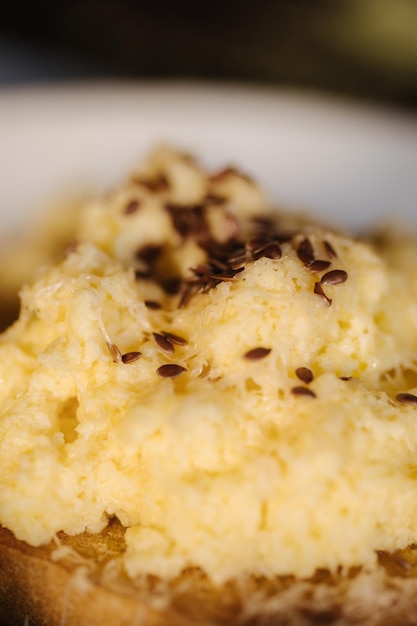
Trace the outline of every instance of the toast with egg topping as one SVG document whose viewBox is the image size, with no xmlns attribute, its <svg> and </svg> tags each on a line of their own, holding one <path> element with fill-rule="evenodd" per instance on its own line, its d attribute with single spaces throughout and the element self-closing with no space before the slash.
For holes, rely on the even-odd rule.
<svg viewBox="0 0 417 626">
<path fill-rule="evenodd" d="M 414 543 L 417 537 L 416 461 L 417 361 L 417 242 L 412 236 L 382 235 L 365 241 L 272 208 L 253 180 L 232 167 L 208 175 L 192 157 L 162 148 L 113 192 L 90 201 L 77 217 L 74 240 L 57 261 L 40 269 L 22 289 L 20 318 L 0 336 L 0 564 L 0 612 L 3 623 L 56 624 L 252 624 L 414 624 L 417 612 Z"/>
</svg>

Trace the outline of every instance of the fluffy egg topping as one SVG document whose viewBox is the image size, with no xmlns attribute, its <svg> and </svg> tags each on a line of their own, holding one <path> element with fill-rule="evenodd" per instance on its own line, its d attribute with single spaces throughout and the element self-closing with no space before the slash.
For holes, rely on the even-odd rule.
<svg viewBox="0 0 417 626">
<path fill-rule="evenodd" d="M 116 191 L 91 201 L 79 214 L 76 240 L 60 261 L 40 268 L 33 280 L 22 288 L 20 318 L 0 336 L 0 523 L 32 546 L 49 542 L 59 530 L 74 535 L 86 530 L 98 534 L 114 515 L 127 528 L 124 566 L 129 576 L 152 574 L 169 580 L 188 567 L 199 567 L 217 584 L 247 573 L 270 577 L 282 574 L 309 576 L 317 569 L 375 564 L 375 550 L 396 550 L 417 541 L 417 242 L 411 237 L 359 240 L 272 208 L 252 179 L 231 168 L 209 175 L 189 156 L 161 148 Z"/>
</svg>

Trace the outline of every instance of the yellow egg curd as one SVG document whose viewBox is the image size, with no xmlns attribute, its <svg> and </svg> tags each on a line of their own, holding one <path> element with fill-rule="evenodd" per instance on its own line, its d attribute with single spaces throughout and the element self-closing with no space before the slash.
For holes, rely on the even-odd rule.
<svg viewBox="0 0 417 626">
<path fill-rule="evenodd" d="M 317 569 L 374 564 L 376 550 L 393 550 L 417 542 L 417 243 L 410 236 L 365 242 L 272 209 L 253 180 L 231 168 L 208 175 L 190 156 L 161 148 L 118 189 L 89 203 L 78 216 L 77 240 L 58 263 L 41 268 L 32 282 L 21 289 L 21 317 L 0 337 L 0 523 L 34 546 L 49 541 L 57 533 L 101 532 L 113 515 L 127 528 L 124 564 L 129 577 L 147 573 L 170 579 L 188 567 L 199 567 L 217 584 L 244 574 L 309 576 Z"/>
</svg>

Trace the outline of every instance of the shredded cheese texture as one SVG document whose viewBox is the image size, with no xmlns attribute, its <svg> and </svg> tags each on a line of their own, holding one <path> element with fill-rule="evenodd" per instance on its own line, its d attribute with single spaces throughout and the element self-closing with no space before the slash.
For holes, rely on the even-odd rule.
<svg viewBox="0 0 417 626">
<path fill-rule="evenodd" d="M 34 546 L 50 541 L 58 531 L 98 533 L 115 515 L 127 529 L 124 565 L 129 577 L 150 573 L 170 580 L 187 567 L 200 567 L 216 584 L 245 574 L 310 576 L 316 569 L 375 564 L 375 550 L 395 550 L 417 541 L 417 243 L 411 237 L 365 242 L 273 210 L 252 179 L 231 168 L 209 176 L 190 156 L 161 148 L 116 191 L 90 202 L 78 216 L 77 241 L 58 264 L 45 267 L 21 291 L 21 317 L 0 338 L 0 523 Z"/>
</svg>

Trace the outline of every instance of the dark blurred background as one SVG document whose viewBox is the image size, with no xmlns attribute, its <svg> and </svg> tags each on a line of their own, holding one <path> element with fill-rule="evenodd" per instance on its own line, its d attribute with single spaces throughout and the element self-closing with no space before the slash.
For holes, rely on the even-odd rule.
<svg viewBox="0 0 417 626">
<path fill-rule="evenodd" d="M 0 85 L 65 80 L 166 78 L 231 80 L 316 89 L 413 109 L 417 107 L 417 0 L 215 0 L 196 2 L 181 0 L 153 0 L 135 2 L 131 0 L 68 0 L 26 2 L 14 0 L 2 8 L 0 27 Z"/>
</svg>

